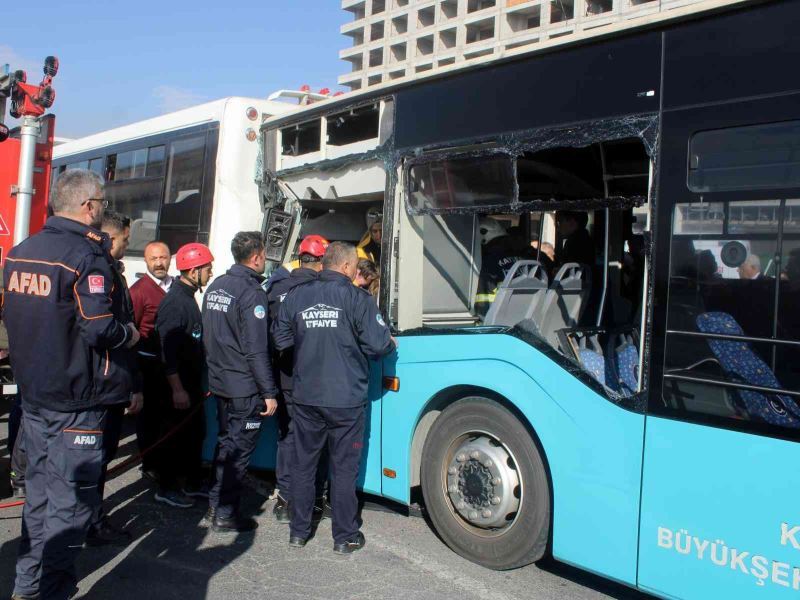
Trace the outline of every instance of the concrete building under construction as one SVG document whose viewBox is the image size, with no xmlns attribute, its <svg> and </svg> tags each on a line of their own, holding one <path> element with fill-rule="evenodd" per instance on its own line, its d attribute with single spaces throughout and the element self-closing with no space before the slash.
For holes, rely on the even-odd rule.
<svg viewBox="0 0 800 600">
<path fill-rule="evenodd" d="M 667 18 L 669 13 L 699 12 L 735 2 L 730 0 L 342 0 L 341 7 L 351 15 L 351 21 L 341 26 L 341 33 L 349 38 L 350 46 L 340 52 L 340 58 L 349 63 L 351 71 L 338 77 L 338 84 L 355 90 L 479 59 L 490 60 L 517 50 L 525 51 L 554 45 L 620 28 L 634 27 L 654 19 Z"/>
</svg>

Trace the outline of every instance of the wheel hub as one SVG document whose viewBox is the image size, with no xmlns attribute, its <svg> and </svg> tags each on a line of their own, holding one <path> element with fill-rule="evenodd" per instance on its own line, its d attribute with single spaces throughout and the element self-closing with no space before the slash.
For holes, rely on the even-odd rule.
<svg viewBox="0 0 800 600">
<path fill-rule="evenodd" d="M 472 525 L 484 528 L 498 528 L 508 525 L 513 519 L 513 515 L 519 510 L 520 500 L 518 496 L 519 478 L 513 458 L 503 446 L 485 436 L 466 439 L 457 446 L 447 469 L 447 492 L 451 502 L 457 513 Z"/>
</svg>

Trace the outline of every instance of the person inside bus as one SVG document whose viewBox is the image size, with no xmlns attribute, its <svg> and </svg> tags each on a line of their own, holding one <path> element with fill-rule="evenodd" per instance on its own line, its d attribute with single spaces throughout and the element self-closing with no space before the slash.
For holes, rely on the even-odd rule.
<svg viewBox="0 0 800 600">
<path fill-rule="evenodd" d="M 382 224 L 379 218 L 372 222 L 368 230 L 362 238 L 357 247 L 359 259 L 368 259 L 376 264 L 380 264 L 381 254 Z"/>
<path fill-rule="evenodd" d="M 711 250 L 705 249 L 707 250 L 701 250 L 697 255 L 697 266 L 698 278 L 701 282 L 721 279 L 721 275 L 719 271 L 719 267 L 715 257 Z"/>
<path fill-rule="evenodd" d="M 761 270 L 761 261 L 758 255 L 754 254 L 749 254 L 745 260 L 737 269 L 740 279 L 747 280 L 755 280 L 763 278 L 764 276 Z"/>
<path fill-rule="evenodd" d="M 496 296 L 497 288 L 517 261 L 534 258 L 531 247 L 521 243 L 519 235 L 511 235 L 499 221 L 491 217 L 486 217 L 481 220 L 479 227 L 482 247 L 482 260 L 475 303 L 475 309 L 478 315 L 485 317 Z"/>
<path fill-rule="evenodd" d="M 358 261 L 357 272 L 354 282 L 357 286 L 367 291 L 377 298 L 380 284 L 380 275 L 379 270 L 375 263 L 368 259 L 362 259 Z"/>
<path fill-rule="evenodd" d="M 588 214 L 584 211 L 563 210 L 557 212 L 556 219 L 557 230 L 561 240 L 561 246 L 556 252 L 556 263 L 560 266 L 570 262 L 595 267 L 595 245 L 587 228 L 588 220 Z"/>
</svg>

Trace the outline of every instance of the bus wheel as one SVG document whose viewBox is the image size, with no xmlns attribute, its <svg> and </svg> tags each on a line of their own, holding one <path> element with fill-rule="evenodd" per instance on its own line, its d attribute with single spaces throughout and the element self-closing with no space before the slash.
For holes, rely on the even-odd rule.
<svg viewBox="0 0 800 600">
<path fill-rule="evenodd" d="M 543 556 L 547 546 L 550 523 L 550 494 L 548 480 L 542 458 L 524 425 L 508 410 L 488 398 L 470 397 L 459 400 L 444 410 L 434 423 L 426 439 L 422 454 L 421 483 L 426 508 L 436 530 L 448 546 L 463 557 L 489 568 L 499 570 L 511 569 L 532 563 Z"/>
</svg>

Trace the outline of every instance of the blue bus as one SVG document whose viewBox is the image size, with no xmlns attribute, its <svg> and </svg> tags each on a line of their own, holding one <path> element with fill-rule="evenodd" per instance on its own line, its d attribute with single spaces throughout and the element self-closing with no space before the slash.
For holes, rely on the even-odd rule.
<svg viewBox="0 0 800 600">
<path fill-rule="evenodd" d="M 434 529 L 454 552 L 490 569 L 518 568 L 550 554 L 556 559 L 656 595 L 674 598 L 788 598 L 800 592 L 800 475 L 792 466 L 800 461 L 800 93 L 792 60 L 800 56 L 800 3 L 779 1 L 713 4 L 715 9 L 491 61 L 364 90 L 270 119 L 261 128 L 263 155 L 260 186 L 271 259 L 288 262 L 299 238 L 312 233 L 357 242 L 372 223 L 381 222 L 379 306 L 399 339 L 399 351 L 373 366 L 361 484 L 363 491 L 407 504 L 419 489 Z M 274 464 L 274 432 L 266 432 L 252 464 L 268 469 Z"/>
</svg>

